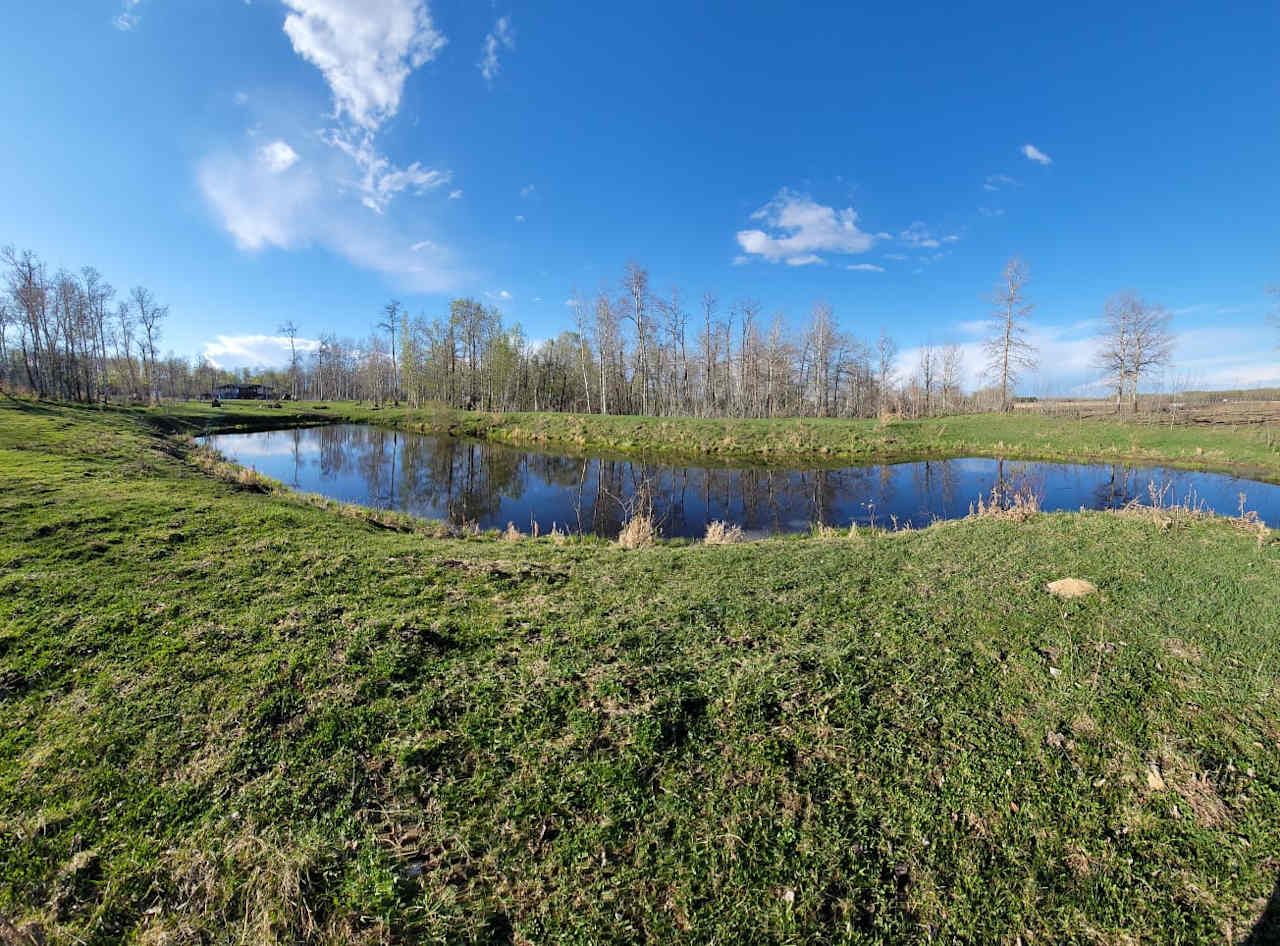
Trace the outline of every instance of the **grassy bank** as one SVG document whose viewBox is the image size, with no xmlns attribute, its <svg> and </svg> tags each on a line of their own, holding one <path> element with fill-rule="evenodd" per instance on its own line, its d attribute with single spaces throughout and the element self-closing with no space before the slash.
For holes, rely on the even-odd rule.
<svg viewBox="0 0 1280 946">
<path fill-rule="evenodd" d="M 673 418 L 526 413 L 500 414 L 439 409 L 378 408 L 353 403 L 289 404 L 274 409 L 258 401 L 215 408 L 191 402 L 129 411 L 164 430 L 197 433 L 343 421 L 366 422 L 422 432 L 447 432 L 515 445 L 605 454 L 662 456 L 705 462 L 822 465 L 901 461 L 924 457 L 991 456 L 1012 459 L 1161 465 L 1236 473 L 1280 483 L 1280 432 L 1267 425 L 1159 426 L 1098 419 L 1074 420 L 1017 414 L 962 415 L 932 419 L 883 423 L 867 420 L 789 418 L 772 420 Z"/>
<path fill-rule="evenodd" d="M 629 941 L 1241 943 L 1263 914 L 1280 875 L 1280 547 L 1218 519 L 1098 513 L 967 520 L 910 533 L 625 551 L 602 541 L 439 539 L 403 533 L 212 477 L 140 415 L 0 401 L 0 939 L 37 923 L 47 943 L 300 943 Z M 1069 574 L 1096 582 L 1098 594 L 1066 603 L 1048 596 L 1044 583 Z"/>
</svg>

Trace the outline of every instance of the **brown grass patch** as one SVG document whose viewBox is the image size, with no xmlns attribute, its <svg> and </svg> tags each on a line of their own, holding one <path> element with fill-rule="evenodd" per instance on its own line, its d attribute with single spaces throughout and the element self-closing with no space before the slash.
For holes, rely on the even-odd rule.
<svg viewBox="0 0 1280 946">
<path fill-rule="evenodd" d="M 1204 827 L 1213 828 L 1223 827 L 1230 821 L 1228 808 L 1207 773 L 1196 771 L 1193 765 L 1177 752 L 1171 740 L 1165 739 L 1158 754 L 1158 758 L 1150 764 L 1144 778 L 1144 783 L 1149 794 L 1157 794 L 1171 790 L 1179 795 L 1196 821 Z"/>
<path fill-rule="evenodd" d="M 1047 590 L 1056 597 L 1064 599 L 1071 599 L 1084 597 L 1097 592 L 1097 586 L 1086 580 L 1068 577 L 1047 583 Z"/>
<path fill-rule="evenodd" d="M 969 518 L 991 518 L 1010 521 L 1024 522 L 1039 514 L 1041 510 L 1039 497 L 1029 485 L 1015 486 L 997 486 L 993 488 L 989 497 L 979 497 L 977 503 L 970 505 Z"/>
<path fill-rule="evenodd" d="M 744 533 L 740 526 L 718 520 L 708 524 L 704 538 L 704 544 L 711 545 L 726 545 L 744 542 Z"/>
<path fill-rule="evenodd" d="M 618 537 L 618 542 L 624 549 L 635 549 L 653 546 L 657 535 L 657 531 L 655 521 L 651 515 L 639 513 L 631 517 L 623 526 Z"/>
<path fill-rule="evenodd" d="M 1179 638 L 1168 638 L 1165 643 L 1165 647 L 1172 656 L 1198 664 L 1202 659 L 1203 655 L 1199 648 Z"/>
</svg>

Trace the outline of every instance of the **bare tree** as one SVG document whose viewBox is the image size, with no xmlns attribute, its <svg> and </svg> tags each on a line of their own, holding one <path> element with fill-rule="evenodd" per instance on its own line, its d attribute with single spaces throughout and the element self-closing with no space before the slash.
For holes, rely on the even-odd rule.
<svg viewBox="0 0 1280 946">
<path fill-rule="evenodd" d="M 1101 370 L 1103 382 L 1115 392 L 1116 412 L 1120 411 L 1125 393 L 1129 393 L 1133 412 L 1137 410 L 1138 387 L 1142 376 L 1155 368 L 1168 365 L 1171 360 L 1174 338 L 1169 329 L 1171 315 L 1163 306 L 1146 302 L 1131 291 L 1123 291 L 1112 296 L 1105 303 L 1103 313 L 1103 330 L 1094 364 Z"/>
<path fill-rule="evenodd" d="M 168 314 L 168 308 L 157 304 L 149 290 L 142 286 L 135 286 L 130 295 L 138 322 L 143 330 L 144 379 L 149 402 L 156 400 L 155 369 L 157 357 L 157 346 L 161 336 L 161 324 Z"/>
<path fill-rule="evenodd" d="M 635 324 L 637 373 L 641 390 L 641 415 L 649 414 L 649 370 L 648 357 L 650 326 L 648 317 L 650 297 L 648 271 L 632 260 L 626 267 L 623 280 L 624 299 L 624 314 Z"/>
<path fill-rule="evenodd" d="M 893 387 L 895 383 L 895 375 L 893 365 L 898 350 L 896 342 L 882 329 L 876 348 L 877 364 L 878 409 L 882 414 L 886 411 L 889 404 Z"/>
<path fill-rule="evenodd" d="M 292 320 L 288 320 L 277 330 L 282 334 L 288 337 L 290 346 L 290 398 L 296 400 L 298 396 L 297 380 L 298 376 L 298 360 L 296 350 L 296 338 L 298 331 L 296 325 Z"/>
<path fill-rule="evenodd" d="M 4 391 L 10 365 L 7 344 L 7 333 L 9 325 L 14 321 L 10 308 L 4 300 L 0 298 L 0 391 Z"/>
<path fill-rule="evenodd" d="M 963 373 L 963 350 L 959 345 L 952 343 L 945 347 L 942 357 L 942 371 L 941 388 L 943 407 L 944 412 L 958 406 L 961 399 L 961 377 Z"/>
<path fill-rule="evenodd" d="M 709 291 L 702 296 L 702 305 L 704 324 L 702 336 L 703 356 L 702 410 L 704 415 L 712 414 L 716 402 L 715 363 L 718 357 L 716 338 L 713 329 L 713 321 L 717 305 L 716 296 Z"/>
<path fill-rule="evenodd" d="M 384 306 L 385 320 L 379 323 L 377 327 L 389 333 L 390 339 L 391 374 L 391 397 L 393 401 L 398 403 L 399 397 L 397 382 L 398 378 L 397 367 L 396 334 L 400 304 L 397 300 L 392 300 Z"/>
<path fill-rule="evenodd" d="M 621 349 L 621 334 L 616 311 L 610 301 L 608 294 L 602 290 L 597 296 L 595 310 L 595 330 L 599 362 L 600 414 L 609 413 L 609 404 L 608 393 L 612 364 L 615 352 Z"/>
<path fill-rule="evenodd" d="M 588 362 L 589 348 L 589 330 L 586 301 L 576 289 L 571 298 L 575 322 L 575 326 L 579 339 L 577 347 L 579 356 L 579 364 L 583 379 L 584 393 L 586 401 L 586 412 L 591 414 L 590 383 Z"/>
<path fill-rule="evenodd" d="M 998 380 L 1001 393 L 1001 410 L 1008 411 L 1011 405 L 1011 391 L 1016 385 L 1022 370 L 1033 370 L 1037 364 L 1037 352 L 1029 341 L 1027 323 L 1034 305 L 1025 299 L 1025 288 L 1029 275 L 1028 267 L 1020 257 L 1015 256 L 1006 263 L 1001 284 L 997 288 L 991 300 L 995 306 L 990 325 L 991 334 L 983 345 L 987 360 L 986 371 L 993 381 Z"/>
<path fill-rule="evenodd" d="M 939 368 L 939 359 L 937 351 L 933 343 L 929 342 L 922 346 L 919 351 L 918 374 L 919 385 L 923 399 L 923 405 L 917 403 L 916 412 L 917 416 L 927 416 L 933 412 L 933 392 L 937 382 L 937 376 Z"/>
</svg>

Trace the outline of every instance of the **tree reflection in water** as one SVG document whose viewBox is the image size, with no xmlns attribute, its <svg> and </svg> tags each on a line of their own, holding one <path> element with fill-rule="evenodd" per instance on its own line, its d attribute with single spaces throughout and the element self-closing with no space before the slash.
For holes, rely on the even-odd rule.
<svg viewBox="0 0 1280 946">
<path fill-rule="evenodd" d="M 363 425 L 337 425 L 297 430 L 210 437 L 227 456 L 300 489 L 377 507 L 400 509 L 422 516 L 501 530 L 510 521 L 523 531 L 559 529 L 614 536 L 643 496 L 665 536 L 701 537 L 710 521 L 726 520 L 753 534 L 805 531 L 817 523 L 844 528 L 852 522 L 924 526 L 934 520 L 964 516 L 978 499 L 1033 491 L 1045 509 L 1116 508 L 1134 500 L 1149 501 L 1148 484 L 1167 485 L 1179 499 L 1192 490 L 1218 512 L 1236 514 L 1241 490 L 1268 523 L 1280 519 L 1280 487 L 1218 475 L 1097 465 L 1014 463 L 991 459 L 932 460 L 891 465 L 801 470 L 688 466 L 641 459 L 610 459 L 521 450 L 485 442 L 401 432 Z"/>
</svg>

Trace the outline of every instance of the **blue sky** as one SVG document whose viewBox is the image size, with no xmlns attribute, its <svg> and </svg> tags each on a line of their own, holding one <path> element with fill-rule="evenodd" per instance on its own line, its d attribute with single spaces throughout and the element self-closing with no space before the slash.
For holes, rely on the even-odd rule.
<svg viewBox="0 0 1280 946">
<path fill-rule="evenodd" d="M 388 297 L 435 315 L 457 294 L 486 298 L 538 339 L 570 326 L 565 297 L 615 284 L 628 258 L 648 266 L 655 290 L 679 287 L 691 303 L 709 288 L 726 304 L 748 296 L 799 324 L 817 299 L 828 300 L 845 328 L 870 339 L 886 327 L 903 346 L 954 341 L 974 349 L 987 295 L 1010 254 L 1029 261 L 1042 368 L 1022 386 L 1028 394 L 1067 391 L 1087 383 L 1093 325 L 1108 294 L 1129 287 L 1173 310 L 1180 337 L 1176 379 L 1214 385 L 1280 382 L 1280 360 L 1264 327 L 1267 284 L 1280 282 L 1280 6 L 1100 4 L 870 9 L 771 3 L 538 6 L 411 0 L 76 0 L 29 6 L 0 42 L 0 72 L 7 90 L 0 163 L 0 241 L 34 249 L 55 266 L 96 265 L 120 290 L 142 281 L 172 308 L 165 343 L 181 352 L 209 351 L 224 365 L 277 358 L 276 327 L 292 318 L 304 334 L 366 335 Z"/>
</svg>

